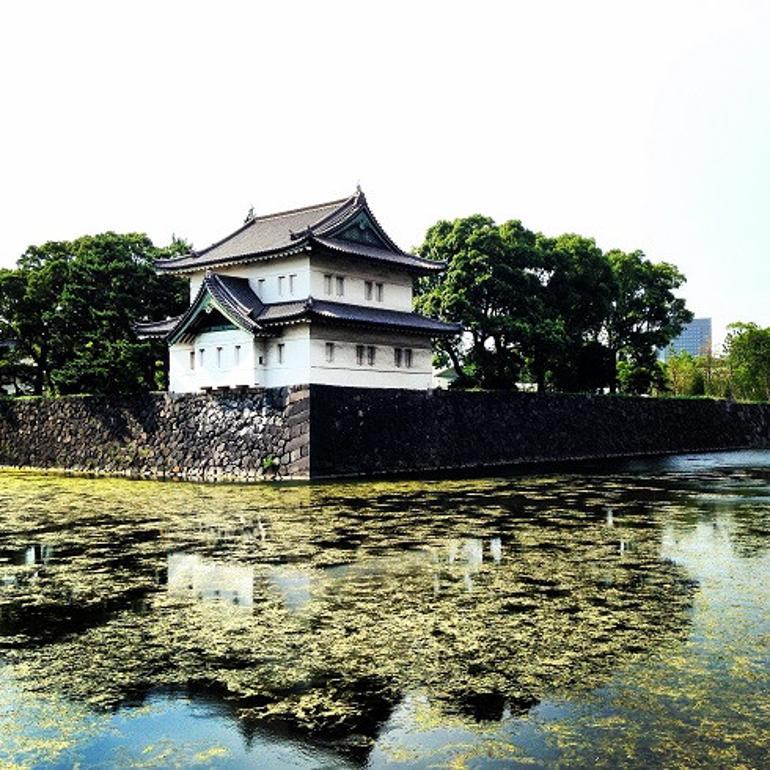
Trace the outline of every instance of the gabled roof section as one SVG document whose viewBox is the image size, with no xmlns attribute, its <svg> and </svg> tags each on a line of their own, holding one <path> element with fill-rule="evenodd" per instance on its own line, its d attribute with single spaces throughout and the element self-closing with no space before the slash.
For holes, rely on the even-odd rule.
<svg viewBox="0 0 770 770">
<path fill-rule="evenodd" d="M 235 326 L 248 332 L 255 333 L 259 331 L 259 327 L 254 318 L 262 312 L 265 306 L 248 285 L 248 279 L 221 275 L 214 273 L 207 273 L 196 296 L 187 312 L 177 320 L 176 325 L 168 332 L 168 342 L 173 344 L 188 336 L 195 321 L 201 314 L 216 309 Z"/>
<path fill-rule="evenodd" d="M 137 324 L 135 328 L 140 336 L 166 336 L 169 344 L 191 339 L 197 334 L 198 320 L 204 314 L 215 310 L 234 326 L 257 336 L 272 336 L 283 326 L 295 323 L 321 322 L 361 326 L 407 332 L 434 337 L 457 334 L 462 331 L 461 326 L 432 319 L 413 312 L 389 310 L 329 301 L 316 300 L 312 297 L 289 302 L 264 304 L 251 289 L 247 279 L 208 273 L 188 311 L 182 316 L 153 324 Z"/>
<path fill-rule="evenodd" d="M 386 263 L 417 274 L 425 274 L 442 270 L 446 264 L 420 258 L 402 251 L 381 227 L 369 208 L 363 192 L 358 188 L 354 196 L 326 203 L 254 218 L 223 239 L 200 251 L 194 251 L 187 255 L 156 261 L 158 271 L 172 273 L 191 273 L 221 266 L 266 260 L 319 249 L 335 255 L 341 254 Z"/>
</svg>

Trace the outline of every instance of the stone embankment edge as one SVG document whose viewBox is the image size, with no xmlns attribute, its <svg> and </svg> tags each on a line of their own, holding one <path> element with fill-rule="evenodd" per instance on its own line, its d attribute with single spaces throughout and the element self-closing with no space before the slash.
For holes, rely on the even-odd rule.
<svg viewBox="0 0 770 770">
<path fill-rule="evenodd" d="M 456 472 L 475 473 L 510 467 L 763 447 L 770 447 L 770 404 L 740 404 L 708 400 L 656 399 L 548 394 L 417 391 L 300 385 L 288 388 L 205 394 L 149 394 L 125 398 L 75 396 L 58 399 L 0 400 L 0 465 L 70 474 L 171 480 L 241 482 L 373 477 Z"/>
</svg>

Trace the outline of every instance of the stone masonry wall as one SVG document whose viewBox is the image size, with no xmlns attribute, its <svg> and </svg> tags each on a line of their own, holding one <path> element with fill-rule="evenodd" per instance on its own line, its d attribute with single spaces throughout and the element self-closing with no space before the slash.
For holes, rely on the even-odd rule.
<svg viewBox="0 0 770 770">
<path fill-rule="evenodd" d="M 325 478 L 488 468 L 524 463 L 770 446 L 770 405 L 710 401 L 546 394 L 461 392 L 350 388 L 314 385 L 218 394 L 152 394 L 126 398 L 76 396 L 57 399 L 0 399 L 0 465 L 50 468 L 115 475 L 209 481 Z"/>
<path fill-rule="evenodd" d="M 311 386 L 311 476 L 316 478 L 503 466 L 536 461 L 553 461 L 770 446 L 770 404 L 742 404 L 702 399 L 663 399 L 576 395 L 486 392 L 379 390 Z"/>
<path fill-rule="evenodd" d="M 126 398 L 75 396 L 56 399 L 0 400 L 0 465 L 24 466 L 153 478 L 173 478 L 209 481 L 223 480 L 246 481 L 262 479 L 307 478 L 309 473 L 309 390 L 306 386 L 214 394 L 149 394 Z"/>
</svg>

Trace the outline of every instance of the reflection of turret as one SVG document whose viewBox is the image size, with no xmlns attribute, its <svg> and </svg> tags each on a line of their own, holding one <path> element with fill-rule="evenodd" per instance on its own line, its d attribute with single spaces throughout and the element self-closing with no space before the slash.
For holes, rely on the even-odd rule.
<svg viewBox="0 0 770 770">
<path fill-rule="evenodd" d="M 196 554 L 173 553 L 168 555 L 168 593 L 175 596 L 191 597 L 203 601 L 218 601 L 245 607 L 253 607 L 253 592 L 254 570 L 252 566 L 231 565 L 207 559 Z"/>
<path fill-rule="evenodd" d="M 482 566 L 484 559 L 484 541 L 477 538 L 467 538 L 460 541 L 454 540 L 449 542 L 447 552 L 447 561 L 449 565 L 461 565 L 463 570 L 463 580 L 467 591 L 471 591 L 473 587 L 472 575 L 478 573 Z M 502 541 L 500 537 L 490 538 L 489 545 L 489 550 L 492 561 L 496 564 L 500 564 L 503 552 Z M 438 577 L 434 577 L 434 592 L 438 594 L 439 588 Z"/>
<path fill-rule="evenodd" d="M 53 547 L 48 545 L 34 544 L 29 546 L 24 550 L 23 559 L 23 563 L 26 565 L 46 564 L 53 554 Z"/>
</svg>

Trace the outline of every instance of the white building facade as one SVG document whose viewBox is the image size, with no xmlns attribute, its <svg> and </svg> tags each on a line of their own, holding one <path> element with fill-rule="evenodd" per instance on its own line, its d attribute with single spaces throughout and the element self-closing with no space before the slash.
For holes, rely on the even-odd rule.
<svg viewBox="0 0 770 770">
<path fill-rule="evenodd" d="M 427 318 L 412 311 L 414 279 L 441 271 L 445 265 L 402 252 L 379 226 L 360 191 L 350 198 L 248 220 L 240 229 L 204 250 L 155 263 L 158 271 L 190 277 L 191 306 L 183 316 L 161 322 L 136 324 L 141 336 L 164 336 L 169 344 L 169 390 L 182 393 L 225 388 L 278 387 L 300 384 L 322 384 L 369 387 L 424 389 L 432 387 L 432 338 L 460 333 L 459 326 Z"/>
</svg>

